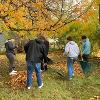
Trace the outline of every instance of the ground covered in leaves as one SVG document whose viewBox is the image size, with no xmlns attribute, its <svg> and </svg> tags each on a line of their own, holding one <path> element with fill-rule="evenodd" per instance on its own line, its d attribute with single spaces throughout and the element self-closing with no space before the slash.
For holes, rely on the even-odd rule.
<svg viewBox="0 0 100 100">
<path fill-rule="evenodd" d="M 75 75 L 73 79 L 70 82 L 68 79 L 66 65 L 66 58 L 61 55 L 64 53 L 56 51 L 58 52 L 50 52 L 49 55 L 49 59 L 50 57 L 53 61 L 53 64 L 49 64 L 48 66 L 48 70 L 47 71 L 42 73 L 43 81 L 44 85 L 42 89 L 40 91 L 37 86 L 36 77 L 35 73 L 33 73 L 33 87 L 31 90 L 27 90 L 26 87 L 26 69 L 25 54 L 17 54 L 16 57 L 16 63 L 17 75 L 13 76 L 9 76 L 8 70 L 8 66 L 7 59 L 5 56 L 6 55 L 0 55 L 0 100 L 39 100 L 100 100 L 100 66 L 96 66 L 91 73 L 87 76 L 84 75 L 79 64 L 77 63 L 74 64 Z"/>
</svg>

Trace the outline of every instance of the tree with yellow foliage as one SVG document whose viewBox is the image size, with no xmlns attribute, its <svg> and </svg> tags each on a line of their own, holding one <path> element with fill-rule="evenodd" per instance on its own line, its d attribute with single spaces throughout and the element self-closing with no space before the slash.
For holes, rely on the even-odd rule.
<svg viewBox="0 0 100 100">
<path fill-rule="evenodd" d="M 37 1 L 33 0 L 0 0 L 0 17 L 1 21 L 3 21 L 7 28 L 11 30 L 12 31 L 18 31 L 16 32 L 23 31 L 38 31 L 38 32 L 51 30 L 55 30 L 75 20 L 81 16 L 88 11 L 92 4 L 92 0 L 90 3 L 90 0 L 35 0 Z"/>
</svg>

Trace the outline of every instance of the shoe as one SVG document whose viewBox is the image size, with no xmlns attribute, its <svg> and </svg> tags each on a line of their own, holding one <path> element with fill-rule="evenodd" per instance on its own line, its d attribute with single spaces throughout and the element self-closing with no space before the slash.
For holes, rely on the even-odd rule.
<svg viewBox="0 0 100 100">
<path fill-rule="evenodd" d="M 74 74 L 74 72 L 72 76 L 76 76 Z"/>
<path fill-rule="evenodd" d="M 40 72 L 43 72 L 43 70 L 40 70 Z"/>
<path fill-rule="evenodd" d="M 32 87 L 27 87 L 28 90 L 32 89 L 30 88 Z"/>
<path fill-rule="evenodd" d="M 12 70 L 13 73 L 16 73 L 18 71 Z"/>
<path fill-rule="evenodd" d="M 39 85 L 38 87 L 40 90 L 43 86 L 43 82 L 40 87 Z"/>
<path fill-rule="evenodd" d="M 72 80 L 72 78 L 69 78 L 69 80 Z"/>
<path fill-rule="evenodd" d="M 16 75 L 16 73 L 12 71 L 12 72 L 9 73 L 9 75 Z"/>
</svg>

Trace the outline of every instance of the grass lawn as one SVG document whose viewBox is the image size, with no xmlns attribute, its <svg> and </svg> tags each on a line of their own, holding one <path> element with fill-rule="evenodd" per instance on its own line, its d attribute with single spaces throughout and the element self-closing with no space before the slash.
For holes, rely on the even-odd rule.
<svg viewBox="0 0 100 100">
<path fill-rule="evenodd" d="M 32 89 L 30 90 L 25 89 L 27 88 L 21 88 L 15 89 L 15 90 L 10 87 L 6 83 L 8 80 L 9 82 L 9 76 L 7 71 L 8 69 L 7 60 L 5 56 L 4 55 L 0 55 L 0 100 L 100 100 L 100 66 L 96 67 L 94 72 L 93 72 L 87 77 L 86 77 L 83 75 L 77 74 L 77 72 L 76 71 L 75 76 L 70 82 L 67 78 L 66 61 L 67 60 L 63 57 L 62 57 L 61 53 L 55 53 L 57 52 L 49 54 L 49 56 L 52 60 L 53 58 L 54 64 L 50 65 L 48 65 L 48 70 L 45 72 L 43 72 L 43 79 L 44 85 L 42 89 L 38 89 L 36 80 L 34 80 Z M 25 57 L 25 55 L 23 54 L 20 54 L 16 55 L 16 66 L 18 71 L 26 70 Z M 63 74 L 63 76 L 60 75 L 56 72 L 59 72 Z"/>
</svg>

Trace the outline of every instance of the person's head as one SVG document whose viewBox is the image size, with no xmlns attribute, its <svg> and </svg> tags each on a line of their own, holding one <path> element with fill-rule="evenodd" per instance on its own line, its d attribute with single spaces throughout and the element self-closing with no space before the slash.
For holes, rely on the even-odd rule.
<svg viewBox="0 0 100 100">
<path fill-rule="evenodd" d="M 85 41 L 87 37 L 86 37 L 84 34 L 81 38 L 83 42 Z"/>
<path fill-rule="evenodd" d="M 12 39 L 8 39 L 8 41 L 15 42 L 15 39 L 11 38 Z"/>
<path fill-rule="evenodd" d="M 82 38 L 82 40 L 86 39 L 87 38 L 84 34 L 81 38 Z"/>
<path fill-rule="evenodd" d="M 45 37 L 41 35 L 37 37 L 39 38 L 37 39 L 39 39 L 44 42 L 45 41 Z"/>
<path fill-rule="evenodd" d="M 67 39 L 69 41 L 73 41 L 73 38 L 70 36 L 68 36 Z"/>
</svg>

